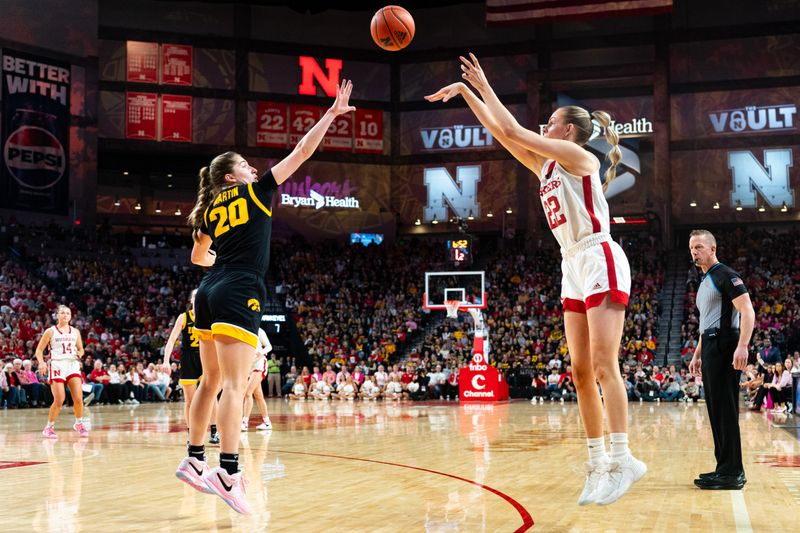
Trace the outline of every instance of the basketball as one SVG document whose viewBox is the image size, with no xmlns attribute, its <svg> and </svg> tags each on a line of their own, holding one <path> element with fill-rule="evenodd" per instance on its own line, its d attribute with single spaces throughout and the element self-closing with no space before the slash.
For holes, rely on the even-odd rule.
<svg viewBox="0 0 800 533">
<path fill-rule="evenodd" d="M 389 5 L 378 10 L 373 17 L 370 26 L 371 35 L 375 43 L 384 50 L 391 51 L 398 51 L 409 45 L 413 39 L 415 32 L 415 25 L 414 20 L 410 13 L 405 9 L 399 6 Z"/>
</svg>

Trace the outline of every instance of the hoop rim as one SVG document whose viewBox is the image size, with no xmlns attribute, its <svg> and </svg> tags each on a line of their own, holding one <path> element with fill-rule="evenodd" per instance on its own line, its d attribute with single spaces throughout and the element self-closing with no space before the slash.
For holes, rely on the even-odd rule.
<svg viewBox="0 0 800 533">
<path fill-rule="evenodd" d="M 458 312 L 462 303 L 462 300 L 445 300 L 444 306 L 448 317 L 453 318 L 457 317 Z"/>
</svg>

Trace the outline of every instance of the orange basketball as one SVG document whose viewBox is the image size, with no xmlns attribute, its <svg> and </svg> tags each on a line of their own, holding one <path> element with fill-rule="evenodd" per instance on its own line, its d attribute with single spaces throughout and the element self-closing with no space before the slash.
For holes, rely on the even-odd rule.
<svg viewBox="0 0 800 533">
<path fill-rule="evenodd" d="M 404 48 L 410 44 L 415 34 L 415 24 L 412 16 L 407 10 L 399 6 L 389 5 L 378 10 L 373 17 L 370 25 L 370 29 L 373 40 L 377 45 L 385 50 L 392 51 L 398 51 Z"/>
</svg>

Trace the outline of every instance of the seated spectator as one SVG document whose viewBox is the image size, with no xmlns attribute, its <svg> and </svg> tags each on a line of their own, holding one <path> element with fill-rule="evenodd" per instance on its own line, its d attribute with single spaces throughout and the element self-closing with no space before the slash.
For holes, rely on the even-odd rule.
<svg viewBox="0 0 800 533">
<path fill-rule="evenodd" d="M 146 388 L 146 398 L 151 401 L 158 401 L 162 402 L 166 401 L 165 393 L 166 391 L 166 385 L 162 385 L 159 380 L 158 372 L 156 370 L 154 363 L 149 363 L 148 367 L 144 369 L 143 378 L 143 382 Z"/>
<path fill-rule="evenodd" d="M 110 364 L 107 375 L 108 379 L 106 386 L 108 398 L 111 404 L 124 404 L 124 389 L 122 385 L 122 379 L 115 364 Z"/>
<path fill-rule="evenodd" d="M 298 376 L 298 374 L 296 366 L 291 366 L 289 371 L 284 376 L 284 383 L 281 389 L 281 394 L 285 396 L 285 395 L 290 393 L 293 389 L 292 388 Z"/>
<path fill-rule="evenodd" d="M 411 384 L 409 384 L 409 390 L 411 399 L 417 401 L 429 399 L 429 378 L 425 369 L 420 367 L 417 372 L 415 380 L 411 383 L 417 385 L 412 392 Z"/>
<path fill-rule="evenodd" d="M 288 395 L 289 400 L 301 400 L 305 401 L 306 397 L 306 387 L 304 381 L 301 379 L 295 379 L 292 386 L 291 390 Z"/>
<path fill-rule="evenodd" d="M 446 382 L 445 391 L 445 396 L 447 400 L 451 400 L 451 395 L 454 400 L 459 400 L 459 370 L 457 366 L 454 366 L 449 369 L 449 371 Z"/>
<path fill-rule="evenodd" d="M 136 404 L 146 401 L 146 393 L 147 391 L 146 386 L 143 381 L 143 373 L 144 369 L 142 363 L 136 363 L 136 365 L 131 365 L 127 377 L 128 381 L 131 385 L 131 389 L 134 395 L 135 404 Z"/>
<path fill-rule="evenodd" d="M 164 401 L 170 401 L 172 398 L 172 394 L 174 390 L 171 386 L 171 381 L 169 371 L 169 366 L 165 365 L 156 365 L 157 385 L 164 397 Z"/>
<path fill-rule="evenodd" d="M 309 395 L 316 400 L 326 400 L 330 399 L 332 392 L 332 388 L 325 379 L 316 382 L 312 376 L 312 382 L 309 391 Z"/>
<path fill-rule="evenodd" d="M 4 394 L 6 398 L 7 407 L 13 409 L 19 407 L 23 407 L 27 406 L 25 392 L 20 383 L 17 375 L 13 369 L 13 363 L 10 362 L 5 365 L 3 373 L 4 377 L 3 380 L 5 384 Z"/>
<path fill-rule="evenodd" d="M 357 395 L 357 389 L 355 384 L 352 379 L 352 377 L 348 372 L 344 378 L 344 382 L 341 382 L 333 396 L 335 399 L 352 401 L 356 399 Z"/>
<path fill-rule="evenodd" d="M 105 404 L 111 403 L 111 400 L 109 396 L 109 387 L 110 377 L 108 371 L 104 368 L 103 363 L 100 359 L 96 359 L 93 368 L 89 376 L 89 381 L 94 384 L 101 384 L 102 388 L 95 394 L 95 399 L 98 403 Z"/>
<path fill-rule="evenodd" d="M 696 402 L 700 400 L 701 396 L 701 391 L 694 377 L 690 377 L 683 386 L 682 391 L 684 395 L 684 400 L 689 403 Z"/>
<path fill-rule="evenodd" d="M 679 383 L 672 377 L 669 377 L 664 383 L 662 388 L 661 395 L 661 399 L 668 402 L 678 401 L 681 400 L 684 394 Z"/>
<path fill-rule="evenodd" d="M 124 365 L 120 363 L 116 368 L 120 380 L 120 384 L 122 388 L 122 393 L 121 397 L 125 404 L 137 405 L 139 402 L 136 398 L 136 396 L 131 378 L 131 373 L 127 371 Z"/>
<path fill-rule="evenodd" d="M 387 384 L 386 389 L 384 393 L 384 398 L 388 400 L 397 401 L 404 399 L 404 391 L 402 382 L 400 380 L 400 374 L 395 373 Z"/>
<path fill-rule="evenodd" d="M 757 372 L 756 366 L 752 364 L 748 364 L 745 370 L 742 372 L 739 385 L 746 396 L 748 403 L 752 402 L 759 388 L 763 383 L 763 375 Z"/>
<path fill-rule="evenodd" d="M 781 362 L 775 364 L 775 371 L 772 382 L 768 386 L 773 397 L 774 407 L 772 413 L 783 413 L 787 412 L 787 408 L 786 403 L 792 401 L 791 392 L 792 394 L 792 379 L 791 374 Z"/>
<path fill-rule="evenodd" d="M 29 358 L 22 362 L 22 370 L 18 374 L 20 378 L 20 382 L 27 396 L 30 400 L 31 407 L 46 406 L 45 400 L 47 396 L 47 387 L 41 384 L 36 373 L 32 371 L 32 362 Z M 18 359 L 15 361 L 15 365 Z"/>
<path fill-rule="evenodd" d="M 570 374 L 564 374 L 562 378 L 557 392 L 559 401 L 563 403 L 566 401 L 577 401 L 577 395 L 576 390 Z"/>
<path fill-rule="evenodd" d="M 376 400 L 380 398 L 381 391 L 377 383 L 376 376 L 373 374 L 368 377 L 364 382 L 362 386 L 359 393 L 362 400 Z"/>
<path fill-rule="evenodd" d="M 547 397 L 547 382 L 540 372 L 536 371 L 533 375 L 531 383 L 532 393 L 531 403 L 536 403 L 537 399 L 542 404 L 546 395 Z"/>
<path fill-rule="evenodd" d="M 429 374 L 428 373 L 429 381 L 430 394 L 432 398 L 442 400 L 444 399 L 445 385 L 445 376 L 441 365 L 437 364 L 434 371 Z"/>
<path fill-rule="evenodd" d="M 555 401 L 559 396 L 559 389 L 560 375 L 557 368 L 551 366 L 550 373 L 547 378 L 547 384 L 546 391 L 551 401 Z"/>
</svg>

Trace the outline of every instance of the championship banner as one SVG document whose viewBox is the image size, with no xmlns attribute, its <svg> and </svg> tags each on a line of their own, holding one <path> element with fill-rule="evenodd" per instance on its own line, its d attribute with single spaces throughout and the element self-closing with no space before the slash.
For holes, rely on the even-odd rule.
<svg viewBox="0 0 800 533">
<path fill-rule="evenodd" d="M 64 62 L 4 49 L 2 60 L 2 142 L 3 150 L 2 181 L 0 207 L 67 215 L 69 200 L 69 157 L 70 95 L 70 65 Z"/>
<path fill-rule="evenodd" d="M 155 84 L 158 83 L 158 79 L 159 47 L 158 43 L 131 41 L 127 41 L 127 81 L 132 82 L 151 83 Z"/>
<path fill-rule="evenodd" d="M 157 93 L 152 93 L 128 92 L 126 95 L 126 138 L 130 139 L 151 140 L 157 140 L 157 122 L 156 118 L 157 104 Z"/>
<path fill-rule="evenodd" d="M 294 104 L 290 106 L 290 137 L 289 142 L 291 146 L 296 145 L 309 130 L 314 126 L 321 116 L 322 112 L 320 107 L 309 105 L 296 105 Z"/>
<path fill-rule="evenodd" d="M 161 84 L 171 85 L 192 86 L 192 81 L 193 63 L 192 65 L 193 49 L 191 45 L 161 44 Z"/>
<path fill-rule="evenodd" d="M 289 138 L 289 122 L 288 117 L 289 105 L 285 103 L 271 102 L 264 102 L 258 101 L 257 106 L 256 146 L 279 148 L 286 148 Z"/>
<path fill-rule="evenodd" d="M 172 142 L 192 142 L 192 97 L 179 95 L 161 95 L 161 131 L 160 140 Z"/>
<path fill-rule="evenodd" d="M 323 139 L 322 144 L 322 149 L 326 151 L 337 151 L 352 152 L 353 148 L 353 113 L 348 113 L 335 118 L 329 127 L 327 133 Z"/>
<path fill-rule="evenodd" d="M 383 112 L 379 110 L 359 109 L 355 111 L 355 125 L 354 129 L 355 139 L 355 151 L 361 153 L 383 153 Z"/>
</svg>

